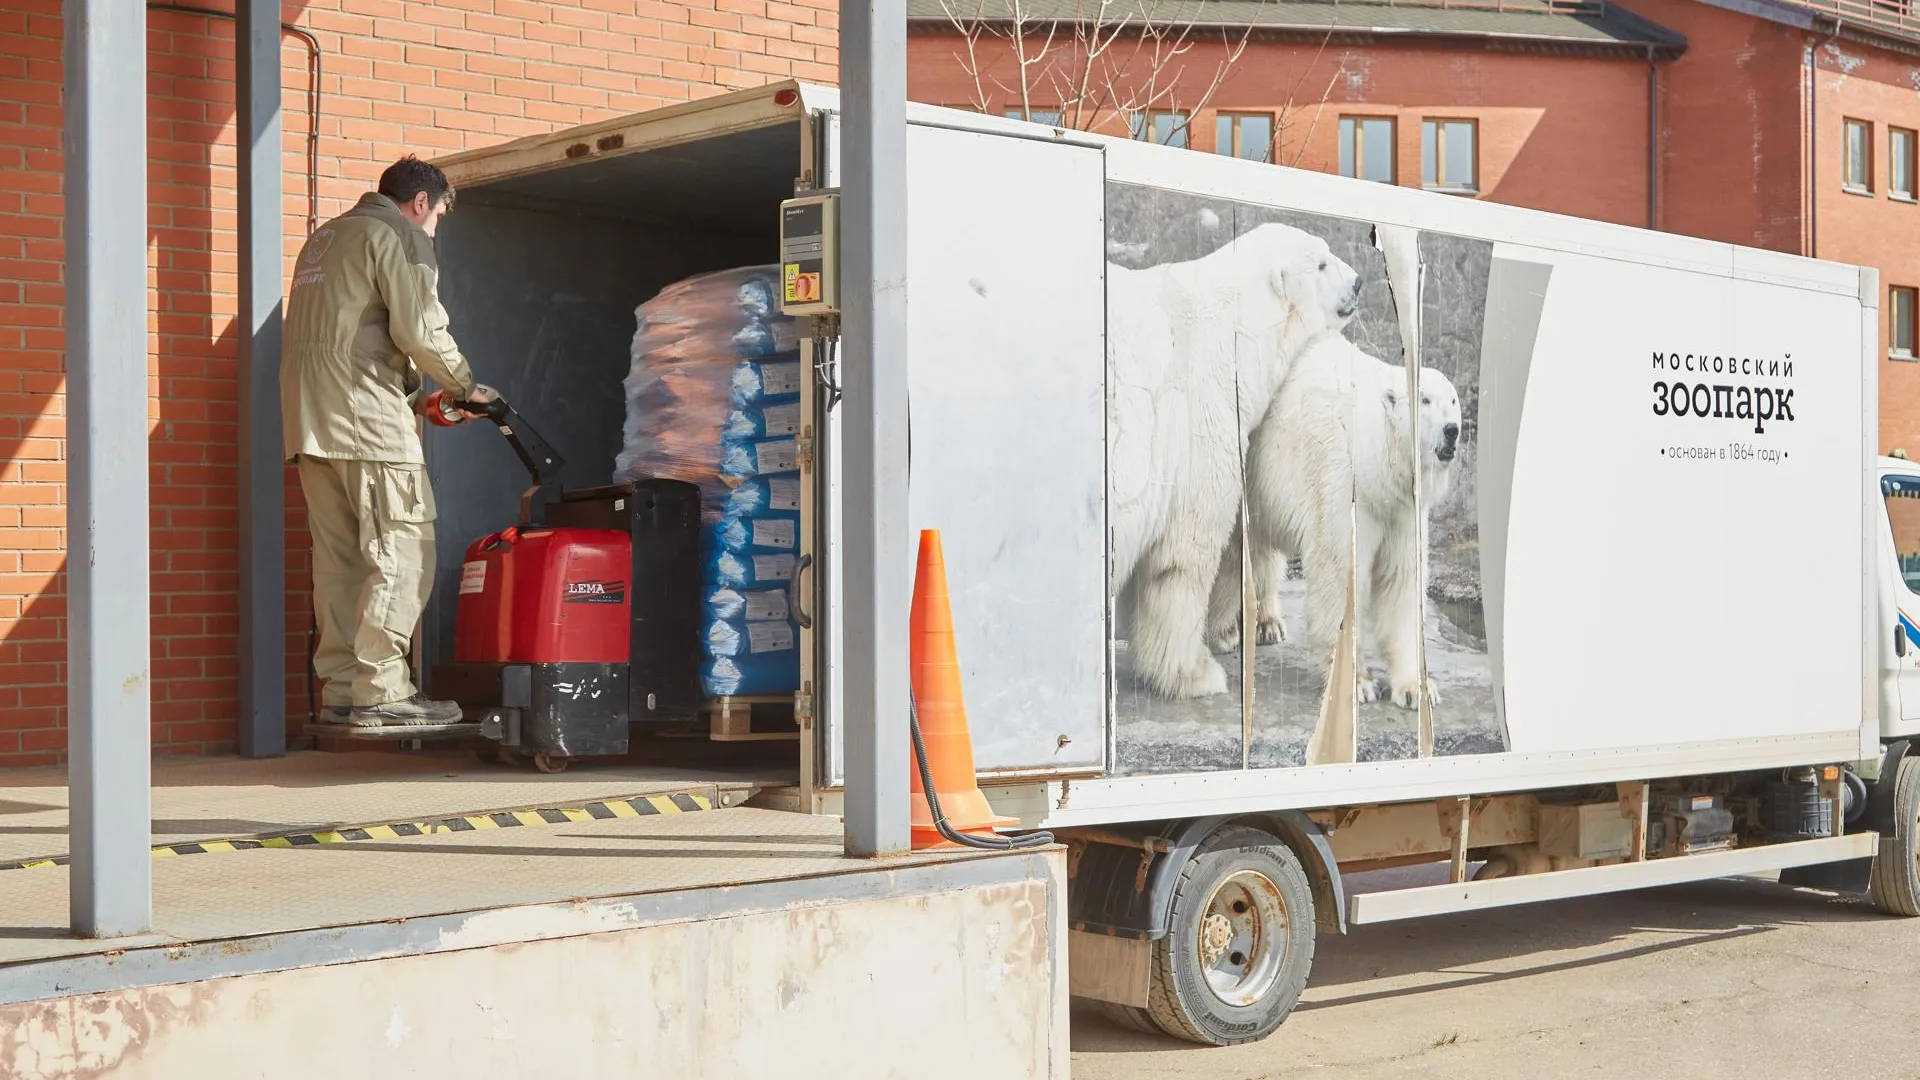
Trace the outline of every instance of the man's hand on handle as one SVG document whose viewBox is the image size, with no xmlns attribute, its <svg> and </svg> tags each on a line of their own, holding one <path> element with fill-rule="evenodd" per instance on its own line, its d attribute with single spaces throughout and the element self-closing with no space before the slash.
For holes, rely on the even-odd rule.
<svg viewBox="0 0 1920 1080">
<path fill-rule="evenodd" d="M 465 406 L 483 406 L 500 400 L 500 395 L 493 388 L 483 385 L 476 385 L 473 391 L 463 401 L 443 389 L 438 389 L 421 399 L 417 411 L 436 426 L 455 426 L 471 419 L 483 418 L 487 413 Z"/>
<path fill-rule="evenodd" d="M 476 384 L 474 390 L 467 397 L 466 402 L 473 405 L 486 405 L 500 400 L 500 395 L 495 389 L 483 384 Z M 460 409 L 464 418 L 473 419 L 483 418 L 486 414 L 481 411 L 475 411 L 468 409 Z"/>
</svg>

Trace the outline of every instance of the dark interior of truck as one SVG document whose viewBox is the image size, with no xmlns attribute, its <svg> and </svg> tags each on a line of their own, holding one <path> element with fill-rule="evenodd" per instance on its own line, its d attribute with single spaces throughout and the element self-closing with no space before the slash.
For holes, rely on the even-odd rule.
<svg viewBox="0 0 1920 1080">
<path fill-rule="evenodd" d="M 566 460 L 561 479 L 569 489 L 608 483 L 620 448 L 636 308 L 665 286 L 696 273 L 776 261 L 779 203 L 792 195 L 801 167 L 801 126 L 789 121 L 632 153 L 609 155 L 463 188 L 439 232 L 440 292 L 456 337 L 478 380 L 497 389 Z M 528 475 L 492 425 L 471 424 L 428 432 L 425 455 L 438 506 L 437 586 L 423 625 L 423 668 L 449 661 L 463 550 L 471 540 L 514 524 Z"/>
</svg>

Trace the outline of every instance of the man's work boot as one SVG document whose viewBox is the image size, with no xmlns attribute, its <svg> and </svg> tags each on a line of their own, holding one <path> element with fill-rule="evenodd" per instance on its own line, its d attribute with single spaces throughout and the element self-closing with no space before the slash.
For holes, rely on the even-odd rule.
<svg viewBox="0 0 1920 1080">
<path fill-rule="evenodd" d="M 463 717 L 460 707 L 456 702 L 431 700 L 423 693 L 417 693 L 408 698 L 376 706 L 352 708 L 349 722 L 354 726 L 364 727 L 379 726 L 420 726 L 459 723 Z"/>
</svg>

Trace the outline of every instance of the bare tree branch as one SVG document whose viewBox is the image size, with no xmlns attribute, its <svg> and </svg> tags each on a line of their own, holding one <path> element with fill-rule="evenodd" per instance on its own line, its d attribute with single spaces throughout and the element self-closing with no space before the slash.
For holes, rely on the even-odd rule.
<svg viewBox="0 0 1920 1080">
<path fill-rule="evenodd" d="M 1288 93 L 1287 101 L 1282 105 L 1276 125 L 1272 158 L 1275 163 L 1284 163 L 1285 134 L 1289 124 L 1289 113 L 1299 96 L 1300 88 L 1310 73 L 1318 64 L 1333 36 L 1334 28 L 1331 24 L 1310 61 L 1303 66 Z M 1316 124 L 1319 107 L 1324 107 L 1334 84 L 1331 80 L 1327 90 L 1316 104 Z M 1341 66 L 1336 72 L 1336 77 L 1344 67 L 1344 57 Z M 1302 144 L 1302 154 L 1307 143 L 1304 139 Z M 1296 156 L 1294 164 L 1298 163 L 1300 156 Z M 1310 125 L 1309 137 L 1312 129 Z"/>
<path fill-rule="evenodd" d="M 943 10 L 963 42 L 955 58 L 973 84 L 975 106 L 984 111 L 999 101 L 1031 120 L 1036 110 L 1058 111 L 1060 126 L 1078 130 L 1102 130 L 1117 121 L 1129 135 L 1191 145 L 1194 119 L 1213 105 L 1247 52 L 1257 19 L 1235 27 L 1202 24 L 1197 18 L 1206 8 L 1196 0 L 1057 0 L 971 0 L 978 5 L 971 15 L 955 7 L 969 0 L 942 0 Z M 1291 116 L 1303 107 L 1298 98 L 1300 87 L 1319 63 L 1334 32 L 1331 26 L 1278 110 L 1265 160 L 1282 161 Z M 1201 45 L 1215 58 L 1210 71 L 1189 66 Z M 1314 125 L 1342 74 L 1338 70 L 1315 106 Z M 1156 114 L 1170 118 L 1166 131 L 1152 131 Z M 1304 141 L 1294 164 L 1306 153 Z"/>
<path fill-rule="evenodd" d="M 943 11 L 964 43 L 964 56 L 956 52 L 955 57 L 964 73 L 968 76 L 973 88 L 973 103 L 976 109 L 984 113 L 990 106 L 985 84 L 984 70 L 979 54 L 979 40 L 985 28 L 985 0 L 981 0 L 971 19 L 964 18 L 956 11 L 953 0 L 941 0 Z"/>
<path fill-rule="evenodd" d="M 1295 156 L 1290 165 L 1297 168 L 1305 156 L 1313 135 L 1325 106 L 1330 99 L 1334 86 L 1345 72 L 1345 61 L 1344 57 L 1330 78 L 1326 89 L 1321 96 L 1314 109 L 1314 116 Z"/>
</svg>

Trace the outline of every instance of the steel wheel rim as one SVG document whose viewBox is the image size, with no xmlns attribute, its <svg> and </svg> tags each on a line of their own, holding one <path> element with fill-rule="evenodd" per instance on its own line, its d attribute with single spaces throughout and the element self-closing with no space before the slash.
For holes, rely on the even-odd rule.
<svg viewBox="0 0 1920 1080">
<path fill-rule="evenodd" d="M 1268 994 L 1284 969 L 1289 947 L 1289 918 L 1284 898 L 1274 880 L 1256 870 L 1242 869 L 1222 880 L 1211 893 L 1200 922 L 1195 948 L 1200 970 L 1211 993 L 1225 1005 L 1242 1008 L 1255 1004 Z"/>
</svg>

